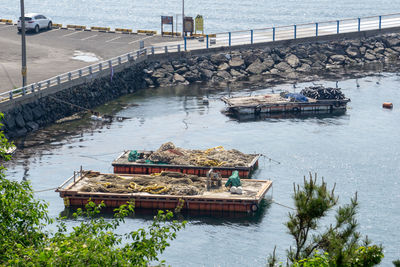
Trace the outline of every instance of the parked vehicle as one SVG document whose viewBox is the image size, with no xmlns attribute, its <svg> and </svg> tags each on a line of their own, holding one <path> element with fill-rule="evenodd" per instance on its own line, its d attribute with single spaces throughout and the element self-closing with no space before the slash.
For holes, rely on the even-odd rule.
<svg viewBox="0 0 400 267">
<path fill-rule="evenodd" d="M 26 31 L 33 31 L 37 33 L 42 29 L 48 29 L 48 30 L 52 29 L 52 23 L 51 19 L 46 17 L 43 15 L 35 13 L 27 13 L 29 14 L 25 14 L 25 27 Z M 20 17 L 17 24 L 18 30 L 18 32 L 21 32 L 22 28 L 21 23 L 21 17 Z"/>
</svg>

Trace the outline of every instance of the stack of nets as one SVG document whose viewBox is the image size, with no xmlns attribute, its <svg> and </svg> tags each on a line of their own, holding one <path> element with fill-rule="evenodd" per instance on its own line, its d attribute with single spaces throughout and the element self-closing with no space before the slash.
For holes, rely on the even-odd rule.
<svg viewBox="0 0 400 267">
<path fill-rule="evenodd" d="M 254 155 L 248 155 L 234 149 L 230 150 L 226 150 L 221 146 L 216 147 L 205 150 L 193 150 L 176 147 L 172 142 L 169 142 L 164 144 L 156 151 L 151 154 L 148 159 L 155 163 L 165 163 L 173 165 L 185 165 L 200 166 L 225 167 L 248 166 L 254 158 Z"/>
<path fill-rule="evenodd" d="M 97 172 L 90 172 L 85 175 L 88 179 L 85 180 L 85 185 L 80 190 L 84 192 L 96 192 L 119 193 L 131 193 L 146 192 L 152 194 L 184 195 L 198 195 L 204 192 L 206 183 L 204 179 L 202 179 L 195 175 L 190 175 L 174 172 L 164 172 L 149 176 L 124 177 L 114 174 L 101 174 Z"/>
<path fill-rule="evenodd" d="M 318 100 L 340 100 L 345 99 L 345 95 L 341 92 L 340 88 L 329 88 L 331 87 L 326 88 L 322 86 L 310 86 L 312 87 L 307 87 L 300 92 L 304 96 Z"/>
</svg>

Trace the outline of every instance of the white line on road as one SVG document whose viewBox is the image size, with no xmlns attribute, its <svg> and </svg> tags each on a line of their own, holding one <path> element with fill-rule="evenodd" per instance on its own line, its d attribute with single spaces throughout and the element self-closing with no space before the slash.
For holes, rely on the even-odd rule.
<svg viewBox="0 0 400 267">
<path fill-rule="evenodd" d="M 118 37 L 116 37 L 112 39 L 105 41 L 106 42 L 110 42 L 118 39 L 121 38 L 120 36 Z"/>
<path fill-rule="evenodd" d="M 92 36 L 91 36 L 81 39 L 82 40 L 87 40 L 94 37 L 99 36 L 97 34 Z"/>
<path fill-rule="evenodd" d="M 62 36 L 63 37 L 65 37 L 73 35 L 81 32 L 82 31 L 76 31 Z"/>
<path fill-rule="evenodd" d="M 141 38 L 143 39 L 133 41 L 128 43 L 128 44 L 132 44 L 140 41 L 154 37 L 155 36 L 147 36 L 149 37 Z"/>
<path fill-rule="evenodd" d="M 45 32 L 40 32 L 40 36 L 46 34 L 54 32 L 60 30 L 59 28 L 57 29 L 53 29 L 49 31 L 49 30 Z"/>
</svg>

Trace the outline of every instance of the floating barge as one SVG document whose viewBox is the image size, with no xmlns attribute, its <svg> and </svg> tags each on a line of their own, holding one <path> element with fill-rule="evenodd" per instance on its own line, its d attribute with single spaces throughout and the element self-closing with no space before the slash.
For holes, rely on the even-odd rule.
<svg viewBox="0 0 400 267">
<path fill-rule="evenodd" d="M 83 207 L 88 203 L 89 199 L 99 205 L 103 201 L 107 208 L 114 208 L 127 203 L 127 201 L 134 202 L 135 208 L 142 209 L 164 209 L 173 210 L 178 207 L 183 210 L 194 211 L 206 211 L 253 212 L 257 211 L 260 203 L 272 185 L 272 181 L 266 180 L 260 180 L 242 179 L 243 195 L 232 194 L 224 188 L 219 190 L 204 191 L 203 193 L 196 195 L 181 195 L 153 194 L 145 192 L 129 193 L 91 192 L 84 191 L 84 186 L 88 184 L 91 179 L 101 176 L 112 175 L 114 174 L 102 174 L 89 171 L 80 171 L 68 179 L 56 190 L 64 200 L 65 207 Z M 119 178 L 132 179 L 136 175 L 118 175 Z M 223 184 L 228 179 L 222 179 Z M 207 178 L 199 177 L 204 180 Z"/>
<path fill-rule="evenodd" d="M 351 100 L 347 98 L 343 99 L 337 99 L 317 100 L 312 98 L 306 97 L 307 101 L 298 101 L 288 98 L 283 97 L 279 94 L 264 94 L 266 95 L 261 95 L 241 97 L 223 97 L 220 99 L 228 105 L 226 111 L 228 114 L 236 116 L 245 115 L 255 115 L 275 113 L 285 113 L 324 112 L 329 113 L 340 110 L 346 110 L 347 103 Z"/>
<path fill-rule="evenodd" d="M 231 176 L 233 171 L 238 170 L 240 178 L 250 178 L 252 173 L 258 166 L 258 161 L 261 155 L 259 154 L 249 154 L 253 156 L 252 161 L 246 166 L 225 167 L 221 166 L 206 166 L 184 165 L 158 164 L 142 162 L 143 161 L 130 162 L 128 159 L 130 151 L 125 151 L 116 158 L 112 163 L 114 169 L 114 173 L 125 174 L 146 174 L 159 173 L 163 171 L 181 172 L 182 173 L 200 176 L 206 176 L 207 173 L 212 167 L 215 171 L 220 173 L 222 177 L 227 177 Z M 143 151 L 137 150 L 138 154 L 142 157 L 153 153 L 153 151 Z"/>
</svg>

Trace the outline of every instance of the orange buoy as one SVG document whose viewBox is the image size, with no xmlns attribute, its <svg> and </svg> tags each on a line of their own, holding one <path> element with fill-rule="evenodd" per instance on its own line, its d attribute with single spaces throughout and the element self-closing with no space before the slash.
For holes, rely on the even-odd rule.
<svg viewBox="0 0 400 267">
<path fill-rule="evenodd" d="M 393 108 L 393 104 L 390 102 L 384 102 L 382 105 L 383 108 L 392 109 Z"/>
</svg>

